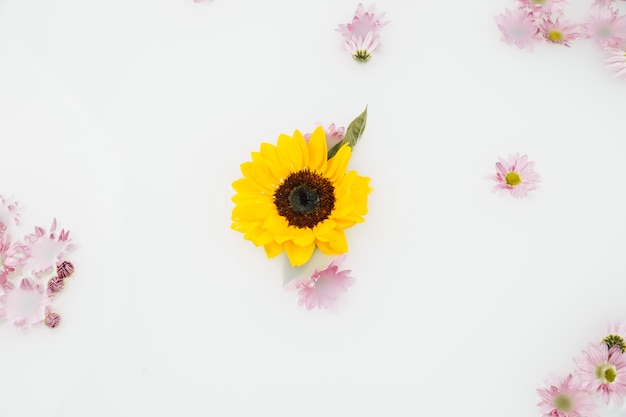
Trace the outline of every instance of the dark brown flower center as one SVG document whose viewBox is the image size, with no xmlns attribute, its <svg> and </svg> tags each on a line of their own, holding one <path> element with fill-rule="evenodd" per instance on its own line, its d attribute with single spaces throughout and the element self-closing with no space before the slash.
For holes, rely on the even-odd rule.
<svg viewBox="0 0 626 417">
<path fill-rule="evenodd" d="M 274 203 L 279 214 L 287 219 L 289 225 L 301 228 L 311 228 L 329 217 L 334 207 L 335 200 L 334 187 L 328 179 L 317 173 L 306 169 L 292 173 L 287 177 L 274 193 Z"/>
</svg>

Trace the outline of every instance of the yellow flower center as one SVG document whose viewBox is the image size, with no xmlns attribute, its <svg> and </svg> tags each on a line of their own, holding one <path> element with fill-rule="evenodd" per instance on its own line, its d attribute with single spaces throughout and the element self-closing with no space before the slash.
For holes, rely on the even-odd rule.
<svg viewBox="0 0 626 417">
<path fill-rule="evenodd" d="M 507 172 L 505 179 L 507 184 L 510 186 L 514 187 L 520 185 L 522 181 L 520 175 L 515 172 L 509 172 L 508 174 Z"/>
<path fill-rule="evenodd" d="M 626 342 L 621 336 L 613 334 L 606 336 L 603 340 L 607 345 L 609 349 L 614 346 L 619 346 L 622 352 L 626 352 Z"/>
<path fill-rule="evenodd" d="M 371 58 L 371 54 L 366 50 L 358 50 L 352 55 L 354 59 L 360 62 L 366 62 Z"/>
<path fill-rule="evenodd" d="M 558 395 L 554 397 L 553 404 L 555 408 L 559 411 L 564 412 L 570 412 L 574 407 L 574 403 L 572 400 L 572 398 L 566 395 L 562 394 L 558 394 Z"/>
<path fill-rule="evenodd" d="M 546 0 L 532 0 L 532 3 L 540 5 L 544 5 L 546 2 Z"/>
<path fill-rule="evenodd" d="M 563 36 L 561 32 L 554 30 L 549 32 L 548 37 L 549 41 L 557 43 L 559 43 L 563 41 Z"/>
<path fill-rule="evenodd" d="M 611 364 L 605 363 L 606 364 L 599 365 L 596 369 L 596 377 L 605 383 L 611 383 L 615 381 L 617 374 L 616 370 Z"/>
</svg>

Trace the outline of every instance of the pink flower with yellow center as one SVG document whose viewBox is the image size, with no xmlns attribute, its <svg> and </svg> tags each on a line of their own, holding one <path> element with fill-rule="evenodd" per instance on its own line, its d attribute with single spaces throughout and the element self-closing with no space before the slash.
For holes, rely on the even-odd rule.
<svg viewBox="0 0 626 417">
<path fill-rule="evenodd" d="M 502 32 L 502 39 L 505 43 L 515 45 L 521 49 L 525 48 L 532 49 L 534 44 L 540 40 L 539 35 L 539 29 L 536 24 L 532 13 L 525 10 L 520 9 L 513 11 L 505 9 L 504 13 L 495 17 L 498 29 Z"/>
<path fill-rule="evenodd" d="M 526 197 L 528 192 L 536 189 L 541 180 L 539 174 L 534 171 L 534 162 L 529 161 L 527 155 L 520 156 L 518 152 L 510 156 L 507 160 L 499 158 L 499 162 L 495 163 L 496 169 L 496 174 L 491 178 L 498 183 L 493 188 L 493 192 L 499 191 L 500 195 L 510 193 L 513 197 L 520 198 Z"/>
<path fill-rule="evenodd" d="M 563 380 L 552 378 L 548 383 L 548 387 L 537 389 L 537 391 L 542 400 L 538 404 L 544 417 L 593 417 L 597 415 L 595 411 L 595 404 L 592 397 L 592 393 L 584 387 L 582 383 L 570 374 Z"/>
<path fill-rule="evenodd" d="M 574 359 L 578 367 L 576 375 L 587 387 L 600 395 L 607 404 L 611 401 L 621 404 L 626 393 L 626 356 L 622 354 L 620 347 L 614 344 L 610 349 L 606 343 L 602 343 L 599 345 L 589 344 L 588 349 L 583 352 L 583 358 Z"/>
</svg>

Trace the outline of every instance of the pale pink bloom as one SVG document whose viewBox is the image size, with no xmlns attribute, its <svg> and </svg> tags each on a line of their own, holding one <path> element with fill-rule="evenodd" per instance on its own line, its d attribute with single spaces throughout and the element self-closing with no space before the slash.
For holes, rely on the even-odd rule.
<svg viewBox="0 0 626 417">
<path fill-rule="evenodd" d="M 610 8 L 594 8 L 588 23 L 582 25 L 587 36 L 595 40 L 598 45 L 604 48 L 619 48 L 620 44 L 626 40 L 626 16 L 619 16 L 619 10 L 614 9 Z"/>
<path fill-rule="evenodd" d="M 15 287 L 12 283 L 8 283 L 5 287 L 6 293 L 0 296 L 0 302 L 2 305 L 0 308 L 0 318 L 6 319 L 17 327 L 22 327 L 27 328 L 42 322 L 50 310 L 52 300 L 40 285 L 34 284 L 29 278 L 23 278 L 20 283 L 19 287 Z"/>
<path fill-rule="evenodd" d="M 520 6 L 519 8 L 526 11 L 534 18 L 548 17 L 554 14 L 559 14 L 563 12 L 563 6 L 567 3 L 563 0 L 518 0 Z"/>
<path fill-rule="evenodd" d="M 521 49 L 526 47 L 531 50 L 534 44 L 540 40 L 539 35 L 539 29 L 531 12 L 526 11 L 521 9 L 513 11 L 505 9 L 504 13 L 495 17 L 498 29 L 502 32 L 502 39 L 505 43 L 515 45 Z"/>
<path fill-rule="evenodd" d="M 354 36 L 350 39 L 344 42 L 344 49 L 356 60 L 360 62 L 367 62 L 371 58 L 372 54 L 378 50 L 379 42 L 378 37 L 375 33 L 370 31 L 364 38 L 360 36 Z"/>
<path fill-rule="evenodd" d="M 16 243 L 11 241 L 10 237 L 6 231 L 4 224 L 0 224 L 0 286 L 2 286 L 6 283 L 9 275 L 24 264 L 29 255 L 29 248 L 25 245 Z"/>
<path fill-rule="evenodd" d="M 305 306 L 309 311 L 315 307 L 322 308 L 328 308 L 333 307 L 340 293 L 346 291 L 349 286 L 353 284 L 354 278 L 349 276 L 351 270 L 338 271 L 340 265 L 345 258 L 346 254 L 343 254 L 331 262 L 329 266 L 319 272 L 316 268 L 310 278 L 297 278 L 289 282 L 285 287 L 286 290 L 299 290 L 299 299 L 298 304 Z"/>
<path fill-rule="evenodd" d="M 18 225 L 19 221 L 19 216 L 21 209 L 17 201 L 13 198 L 6 198 L 0 195 L 0 224 L 4 224 L 8 227 Z"/>
<path fill-rule="evenodd" d="M 578 380 L 570 374 L 563 380 L 556 378 L 552 378 L 548 381 L 547 388 L 536 389 L 542 400 L 537 404 L 540 408 L 543 417 L 592 417 L 597 416 L 595 409 L 596 406 L 593 400 L 592 393 Z"/>
<path fill-rule="evenodd" d="M 569 47 L 571 41 L 580 38 L 582 35 L 578 24 L 571 24 L 566 21 L 561 23 L 560 18 L 563 16 L 559 16 L 554 21 L 549 17 L 545 17 L 540 20 L 539 26 L 542 36 L 549 42 L 563 45 Z"/>
<path fill-rule="evenodd" d="M 626 78 L 626 51 L 622 49 L 618 48 L 605 48 L 609 56 L 606 60 L 607 65 L 607 69 L 614 73 L 615 77 L 622 78 Z"/>
<path fill-rule="evenodd" d="M 375 32 L 385 25 L 389 23 L 389 21 L 382 22 L 385 12 L 377 13 L 375 11 L 375 5 L 371 4 L 366 11 L 365 7 L 360 2 L 351 23 L 343 24 L 339 24 L 337 29 L 347 40 L 357 37 L 365 38 L 369 32 Z"/>
<path fill-rule="evenodd" d="M 600 395 L 607 404 L 611 401 L 621 404 L 626 393 L 626 356 L 622 354 L 620 347 L 616 345 L 609 349 L 606 343 L 601 343 L 600 345 L 590 344 L 587 351 L 583 351 L 584 358 L 574 359 L 578 367 L 576 375 L 587 387 Z"/>
<path fill-rule="evenodd" d="M 54 218 L 49 233 L 43 228 L 39 227 L 35 227 L 35 232 L 29 235 L 24 238 L 29 248 L 30 255 L 27 259 L 24 266 L 25 270 L 34 274 L 38 277 L 43 273 L 47 272 L 56 267 L 57 263 L 61 261 L 64 254 L 71 250 L 73 246 L 69 237 L 69 232 L 62 229 L 57 235 L 57 222 Z"/>
<path fill-rule="evenodd" d="M 616 345 L 619 346 L 622 352 L 626 352 L 626 323 L 614 323 L 606 327 L 607 329 L 606 335 L 602 340 L 602 342 L 606 343 L 609 348 Z"/>
<path fill-rule="evenodd" d="M 325 128 L 327 148 L 330 149 L 344 138 L 345 132 L 345 127 L 338 127 L 333 123 L 328 126 L 328 128 Z M 303 136 L 308 143 L 308 141 L 312 133 L 308 133 Z M 322 125 L 318 123 L 318 127 Z"/>
<path fill-rule="evenodd" d="M 498 157 L 499 161 L 495 164 L 497 173 L 491 178 L 498 183 L 493 188 L 493 192 L 499 191 L 500 195 L 508 193 L 517 198 L 521 198 L 526 197 L 528 192 L 536 189 L 540 180 L 540 175 L 533 170 L 534 162 L 529 161 L 527 155 L 520 156 L 518 152 L 509 156 L 508 160 Z"/>
</svg>

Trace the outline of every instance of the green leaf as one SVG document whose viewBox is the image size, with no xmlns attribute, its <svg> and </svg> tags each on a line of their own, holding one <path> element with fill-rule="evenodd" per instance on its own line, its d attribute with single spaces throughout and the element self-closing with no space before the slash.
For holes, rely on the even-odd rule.
<svg viewBox="0 0 626 417">
<path fill-rule="evenodd" d="M 347 129 L 343 139 L 329 150 L 328 153 L 327 160 L 333 157 L 343 145 L 347 143 L 351 147 L 353 148 L 361 137 L 364 131 L 366 126 L 367 114 L 367 105 L 365 110 L 356 118 L 351 122 Z"/>
</svg>

